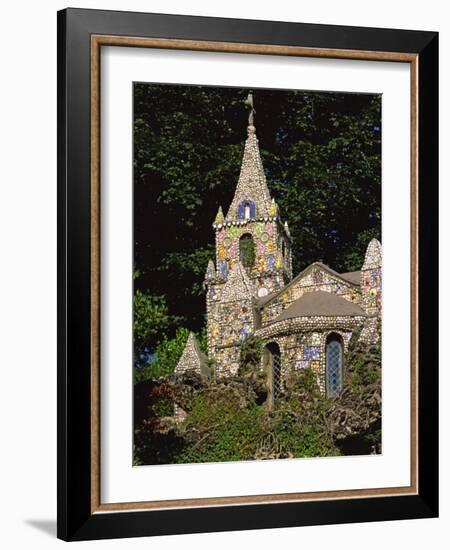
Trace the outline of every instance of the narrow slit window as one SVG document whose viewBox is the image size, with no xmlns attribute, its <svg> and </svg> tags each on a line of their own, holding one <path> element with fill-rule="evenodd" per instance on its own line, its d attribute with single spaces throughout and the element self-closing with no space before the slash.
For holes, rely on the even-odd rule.
<svg viewBox="0 0 450 550">
<path fill-rule="evenodd" d="M 255 258 L 256 254 L 254 241 L 252 235 L 247 233 L 240 238 L 239 245 L 239 250 L 240 260 L 242 264 L 245 268 L 252 268 L 255 263 Z"/>
</svg>

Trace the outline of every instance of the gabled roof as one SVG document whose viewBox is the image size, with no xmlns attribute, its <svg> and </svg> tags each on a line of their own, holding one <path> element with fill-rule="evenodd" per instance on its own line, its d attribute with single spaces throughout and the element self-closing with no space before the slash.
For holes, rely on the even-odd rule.
<svg viewBox="0 0 450 550">
<path fill-rule="evenodd" d="M 339 274 L 341 278 L 351 283 L 356 285 L 360 285 L 361 275 L 361 271 L 356 271 L 352 272 L 348 272 Z"/>
<path fill-rule="evenodd" d="M 223 287 L 222 294 L 222 300 L 223 302 L 240 300 L 252 298 L 253 290 L 251 282 L 245 269 L 240 261 L 237 261 L 233 266 L 227 277 L 227 279 Z"/>
<path fill-rule="evenodd" d="M 312 291 L 305 294 L 295 301 L 276 318 L 274 319 L 274 323 L 288 319 L 300 317 L 325 316 L 325 317 L 336 316 L 365 316 L 363 309 L 358 305 L 351 302 L 333 293 L 321 291 Z"/>
<path fill-rule="evenodd" d="M 255 206 L 257 218 L 269 216 L 269 212 L 271 204 L 271 200 L 263 168 L 257 139 L 254 126 L 250 125 L 247 130 L 248 136 L 245 145 L 239 178 L 233 199 L 229 208 L 225 221 L 238 220 L 238 208 L 241 203 L 248 199 L 252 200 Z"/>
<path fill-rule="evenodd" d="M 289 282 L 289 283 L 279 290 L 259 299 L 257 302 L 257 307 L 262 308 L 275 298 L 280 295 L 306 275 L 313 267 L 318 267 L 333 276 L 341 280 L 354 286 L 360 286 L 359 274 L 360 272 L 350 272 L 342 274 L 335 271 L 328 266 L 320 262 L 314 262 L 307 267 Z M 358 278 L 355 274 L 358 273 Z"/>
</svg>

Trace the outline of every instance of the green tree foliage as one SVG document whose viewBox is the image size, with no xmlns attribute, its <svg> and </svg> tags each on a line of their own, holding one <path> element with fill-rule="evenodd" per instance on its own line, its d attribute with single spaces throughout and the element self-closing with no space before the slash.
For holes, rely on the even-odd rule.
<svg viewBox="0 0 450 550">
<path fill-rule="evenodd" d="M 259 372 L 263 342 L 261 338 L 254 336 L 249 336 L 242 342 L 240 349 L 240 360 L 238 373 L 240 376 Z"/>
<path fill-rule="evenodd" d="M 136 83 L 134 89 L 134 177 L 135 261 L 139 274 L 135 281 L 135 289 L 156 296 L 165 296 L 170 316 L 170 331 L 187 324 L 191 330 L 199 330 L 204 323 L 204 297 L 201 286 L 208 259 L 214 258 L 214 238 L 211 225 L 220 204 L 226 210 L 231 202 L 238 177 L 246 133 L 247 113 L 243 101 L 248 91 L 243 89 L 148 84 Z M 279 206 L 282 217 L 287 220 L 294 240 L 293 253 L 294 274 L 319 258 L 340 272 L 360 269 L 367 242 L 373 237 L 381 237 L 381 100 L 379 95 L 267 90 L 255 90 L 256 126 L 269 187 Z"/>
<path fill-rule="evenodd" d="M 156 346 L 154 351 L 148 363 L 144 365 L 135 365 L 135 382 L 160 378 L 170 376 L 174 371 L 183 351 L 189 335 L 189 331 L 184 328 L 179 328 L 173 338 L 164 337 Z"/>
<path fill-rule="evenodd" d="M 134 316 L 133 327 L 135 358 L 135 362 L 140 362 L 140 355 L 146 347 L 152 348 L 165 332 L 169 325 L 169 318 L 167 306 L 163 296 L 155 296 L 147 294 L 137 290 L 134 296 Z"/>
</svg>

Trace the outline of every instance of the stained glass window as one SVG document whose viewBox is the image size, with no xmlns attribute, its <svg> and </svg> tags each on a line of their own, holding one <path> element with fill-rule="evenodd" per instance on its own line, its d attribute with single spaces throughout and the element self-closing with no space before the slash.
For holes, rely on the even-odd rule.
<svg viewBox="0 0 450 550">
<path fill-rule="evenodd" d="M 272 356 L 272 365 L 273 373 L 272 371 L 273 381 L 273 399 L 276 400 L 281 392 L 281 357 L 279 353 L 273 353 Z"/>
<path fill-rule="evenodd" d="M 326 347 L 326 387 L 327 397 L 336 397 L 340 394 L 342 387 L 342 343 L 340 337 L 337 335 L 330 335 L 327 340 Z"/>
</svg>

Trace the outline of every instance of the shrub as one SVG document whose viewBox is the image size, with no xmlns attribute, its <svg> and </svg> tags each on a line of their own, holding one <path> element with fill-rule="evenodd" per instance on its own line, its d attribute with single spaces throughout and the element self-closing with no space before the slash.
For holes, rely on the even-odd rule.
<svg viewBox="0 0 450 550">
<path fill-rule="evenodd" d="M 161 342 L 157 344 L 154 354 L 152 355 L 148 364 L 143 366 L 135 366 L 135 383 L 143 380 L 156 379 L 160 377 L 167 377 L 173 374 L 184 348 L 189 335 L 189 331 L 183 327 L 177 330 L 175 337 L 170 339 L 165 336 Z"/>
<path fill-rule="evenodd" d="M 170 463 L 190 463 L 285 458 L 336 456 L 342 454 L 365 454 L 381 451 L 381 342 L 376 346 L 366 346 L 360 342 L 356 333 L 349 343 L 343 389 L 338 398 L 330 399 L 321 393 L 316 373 L 310 369 L 292 370 L 285 379 L 283 392 L 270 410 L 265 404 L 266 393 L 260 366 L 262 343 L 258 338 L 249 338 L 242 344 L 240 369 L 235 377 L 207 380 L 192 372 L 183 374 L 176 382 L 166 381 L 165 390 L 171 399 L 153 403 L 150 413 L 156 421 L 149 430 L 150 423 L 144 423 L 145 428 L 137 431 L 136 463 L 163 463 L 164 458 Z M 173 372 L 187 337 L 187 332 L 178 334 L 178 348 L 174 342 L 163 341 L 160 347 L 166 352 L 158 354 L 160 368 L 167 364 L 166 372 Z M 158 423 L 158 417 L 166 415 L 171 403 L 176 403 L 186 411 L 184 422 Z M 153 391 L 153 400 L 162 398 L 162 393 Z M 163 446 L 157 450 L 152 450 L 152 444 Z"/>
<path fill-rule="evenodd" d="M 148 349 L 153 348 L 159 339 L 162 333 L 163 335 L 169 324 L 169 318 L 168 311 L 165 300 L 163 296 L 155 296 L 143 293 L 138 290 L 134 296 L 133 324 L 134 346 L 134 360 L 136 365 L 143 365 L 148 359 Z"/>
</svg>

